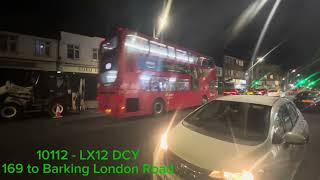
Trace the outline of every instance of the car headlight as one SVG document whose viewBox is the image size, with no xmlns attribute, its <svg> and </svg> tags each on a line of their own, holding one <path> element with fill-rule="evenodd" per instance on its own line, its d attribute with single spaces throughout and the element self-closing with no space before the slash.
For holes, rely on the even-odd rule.
<svg viewBox="0 0 320 180">
<path fill-rule="evenodd" d="M 254 177 L 252 173 L 248 171 L 243 171 L 240 173 L 235 173 L 223 171 L 212 171 L 209 175 L 209 177 L 220 179 L 231 180 L 254 180 Z"/>
<path fill-rule="evenodd" d="M 161 135 L 160 146 L 161 149 L 163 150 L 167 150 L 168 149 L 167 138 L 167 133 L 165 133 Z"/>
</svg>

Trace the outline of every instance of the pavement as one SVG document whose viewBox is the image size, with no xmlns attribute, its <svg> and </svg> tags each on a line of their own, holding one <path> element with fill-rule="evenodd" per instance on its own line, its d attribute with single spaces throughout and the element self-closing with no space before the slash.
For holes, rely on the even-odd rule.
<svg viewBox="0 0 320 180">
<path fill-rule="evenodd" d="M 165 115 L 158 117 L 147 116 L 115 121 L 108 118 L 102 114 L 92 111 L 66 116 L 60 119 L 54 119 L 46 117 L 29 118 L 21 121 L 5 122 L 0 123 L 0 135 L 3 139 L 0 142 L 0 158 L 1 166 L 5 163 L 17 163 L 37 165 L 45 162 L 55 164 L 63 163 L 65 162 L 37 160 L 36 151 L 40 149 L 57 150 L 65 149 L 72 153 L 76 153 L 81 150 L 92 149 L 115 149 L 124 150 L 128 149 L 139 150 L 140 154 L 138 160 L 97 162 L 98 165 L 107 164 L 116 164 L 141 165 L 147 163 L 152 163 L 152 154 L 156 145 L 159 141 L 161 135 L 165 130 L 175 114 L 177 116 L 172 122 L 176 123 L 194 109 L 188 109 L 175 112 L 171 112 Z M 309 123 L 311 132 L 310 141 L 305 159 L 296 174 L 295 180 L 320 180 L 319 164 L 320 160 L 320 143 L 317 141 L 320 137 L 320 114 L 305 114 L 305 117 Z M 1 169 L 0 174 L 0 179 L 43 179 L 47 180 L 52 179 L 88 179 L 92 180 L 109 179 L 137 179 L 139 180 L 150 179 L 149 176 L 139 174 L 127 176 L 123 175 L 98 175 L 86 177 L 79 175 L 48 175 L 44 176 L 27 174 L 26 176 L 18 175 L 14 176 L 10 175 L 4 176 Z M 74 164 L 92 163 L 92 161 L 81 161 L 77 159 L 71 159 L 70 162 Z"/>
</svg>

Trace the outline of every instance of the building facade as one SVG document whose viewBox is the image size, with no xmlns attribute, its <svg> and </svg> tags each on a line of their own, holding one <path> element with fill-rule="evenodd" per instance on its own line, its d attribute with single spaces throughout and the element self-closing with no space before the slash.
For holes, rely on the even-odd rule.
<svg viewBox="0 0 320 180">
<path fill-rule="evenodd" d="M 280 84 L 284 75 L 280 67 L 281 66 L 271 64 L 263 63 L 258 63 L 253 69 L 253 85 L 255 86 L 259 86 L 270 89 L 278 89 L 280 88 Z"/>
<path fill-rule="evenodd" d="M 17 69 L 32 70 L 53 71 L 57 71 L 56 65 L 58 54 L 58 40 L 21 34 L 9 32 L 0 31 L 0 69 Z"/>
<path fill-rule="evenodd" d="M 1 84 L 8 80 L 14 82 L 22 82 L 26 80 L 23 77 L 34 72 L 35 71 L 52 75 L 62 77 L 70 90 L 70 91 L 80 93 L 88 108 L 97 106 L 95 100 L 96 94 L 96 80 L 98 57 L 98 50 L 100 42 L 104 40 L 103 38 L 85 36 L 61 31 L 56 38 L 47 38 L 9 32 L 4 31 L 0 31 L 0 64 Z"/>
<path fill-rule="evenodd" d="M 98 37 L 92 37 L 76 34 L 65 32 L 60 32 L 59 49 L 59 57 L 57 60 L 57 69 L 59 73 L 66 74 L 71 79 L 72 83 L 79 82 L 79 88 L 76 88 L 75 91 L 80 91 L 83 95 L 86 103 L 86 107 L 93 108 L 97 106 L 96 101 L 96 88 L 97 84 L 96 75 L 98 72 L 97 68 L 98 60 L 98 50 L 100 43 L 105 39 Z"/>
<path fill-rule="evenodd" d="M 59 50 L 58 69 L 62 72 L 88 73 L 89 74 L 97 74 L 98 51 L 99 45 L 104 39 L 97 37 L 91 37 L 65 32 L 60 32 Z"/>
<path fill-rule="evenodd" d="M 223 79 L 225 83 L 230 83 L 234 84 L 235 88 L 239 89 L 243 89 L 246 88 L 247 84 L 247 82 L 245 78 L 246 62 L 245 60 L 238 58 L 226 55 L 224 56 L 223 67 Z"/>
</svg>

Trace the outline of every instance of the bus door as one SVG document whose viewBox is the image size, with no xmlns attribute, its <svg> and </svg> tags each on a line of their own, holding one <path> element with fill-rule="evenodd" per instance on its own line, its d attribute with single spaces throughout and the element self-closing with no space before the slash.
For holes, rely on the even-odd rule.
<svg viewBox="0 0 320 180">
<path fill-rule="evenodd" d="M 177 85 L 177 81 L 179 81 L 179 79 L 175 77 L 170 77 L 168 83 L 169 87 L 169 91 L 167 92 L 166 97 L 168 101 L 169 109 L 170 107 L 170 106 L 174 109 L 184 108 L 182 106 L 182 97 L 181 92 L 179 92 Z"/>
<path fill-rule="evenodd" d="M 177 104 L 175 100 L 176 96 L 174 92 L 172 91 L 167 91 L 166 93 L 165 91 L 165 96 L 166 106 L 167 110 L 171 110 L 176 108 Z"/>
</svg>

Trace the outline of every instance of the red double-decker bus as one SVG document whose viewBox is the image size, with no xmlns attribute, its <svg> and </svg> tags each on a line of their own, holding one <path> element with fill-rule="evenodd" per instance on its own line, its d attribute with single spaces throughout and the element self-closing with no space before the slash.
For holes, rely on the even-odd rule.
<svg viewBox="0 0 320 180">
<path fill-rule="evenodd" d="M 157 115 L 167 111 L 195 106 L 198 106 L 217 97 L 216 74 L 214 61 L 210 58 L 200 54 L 168 43 L 164 43 L 136 32 L 131 31 L 127 29 L 118 28 L 111 36 L 101 43 L 99 54 L 99 69 L 97 95 L 98 107 L 100 111 L 116 118 L 122 118 L 134 116 L 153 114 Z"/>
</svg>

